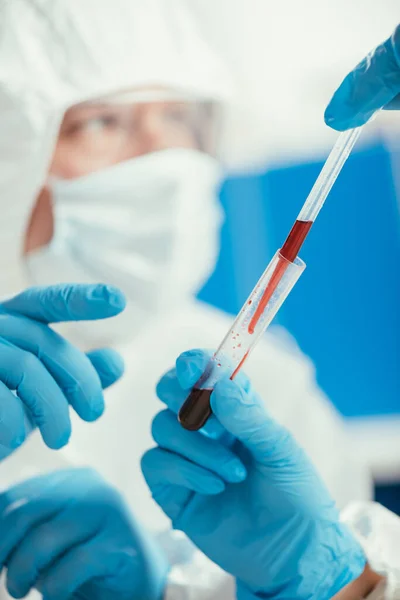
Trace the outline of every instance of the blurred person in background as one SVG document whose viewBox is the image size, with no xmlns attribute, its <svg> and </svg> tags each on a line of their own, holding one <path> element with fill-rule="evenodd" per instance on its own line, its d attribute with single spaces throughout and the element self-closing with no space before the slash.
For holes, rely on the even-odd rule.
<svg viewBox="0 0 400 600">
<path fill-rule="evenodd" d="M 37 1 L 20 0 L 2 6 L 0 61 L 0 195 L 3 209 L 1 238 L 3 246 L 0 288 L 3 297 L 34 283 L 42 285 L 68 281 L 91 283 L 101 280 L 121 288 L 128 298 L 127 310 L 108 324 L 103 322 L 77 330 L 72 324 L 61 330 L 84 350 L 99 345 L 117 345 L 126 360 L 126 376 L 107 398 L 107 414 L 92 427 L 75 421 L 73 438 L 61 453 L 50 453 L 36 435 L 0 466 L 2 488 L 45 471 L 91 464 L 123 494 L 139 523 L 158 532 L 170 524 L 152 502 L 140 472 L 139 458 L 151 443 L 150 423 L 158 407 L 153 389 L 160 373 L 183 348 L 218 345 L 231 320 L 211 307 L 199 304 L 194 297 L 215 266 L 221 218 L 216 194 L 222 177 L 218 136 L 223 134 L 225 107 L 236 102 L 224 66 L 198 33 L 183 2 L 155 0 L 146 2 L 77 0 Z M 313 367 L 285 334 L 269 333 L 249 362 L 247 371 L 273 415 L 287 426 L 310 454 L 339 505 L 370 494 L 368 474 L 352 458 L 341 418 L 317 386 Z M 137 524 L 137 551 L 141 557 L 140 575 L 155 597 L 166 584 L 166 559 L 154 548 Z M 193 588 L 213 587 L 212 564 L 195 553 L 182 577 Z M 171 563 L 178 552 L 170 539 L 162 538 Z"/>
</svg>

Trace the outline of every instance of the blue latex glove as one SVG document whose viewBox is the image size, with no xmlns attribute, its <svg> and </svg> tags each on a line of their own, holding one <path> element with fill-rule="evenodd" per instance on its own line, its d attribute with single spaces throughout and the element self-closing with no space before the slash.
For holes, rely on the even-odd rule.
<svg viewBox="0 0 400 600">
<path fill-rule="evenodd" d="M 125 298 L 118 289 L 103 285 L 63 285 L 40 288 L 32 288 L 11 299 L 0 304 L 0 459 L 22 444 L 33 425 L 39 428 L 45 444 L 51 448 L 58 449 L 67 443 L 71 433 L 69 404 L 84 421 L 93 421 L 101 415 L 104 409 L 103 388 L 109 386 L 121 376 L 123 371 L 123 361 L 115 351 L 108 349 L 96 350 L 85 355 L 47 325 L 52 322 L 89 320 L 106 318 L 120 313 L 125 305 Z"/>
<path fill-rule="evenodd" d="M 331 100 L 325 112 L 325 122 L 334 129 L 343 130 L 362 125 L 379 109 L 383 107 L 387 109 L 400 109 L 400 24 L 390 38 L 380 45 L 358 64 L 345 78 Z"/>
<path fill-rule="evenodd" d="M 22 599 L 34 586 L 42 593 L 44 600 L 66 600 L 70 598 L 93 600 L 160 600 L 168 567 L 165 559 L 152 540 L 142 531 L 129 513 L 120 495 L 100 478 L 96 472 L 88 469 L 71 469 L 31 479 L 0 495 L 0 566 L 7 566 L 7 588 L 13 597 Z"/>
<path fill-rule="evenodd" d="M 363 551 L 339 519 L 338 511 L 310 461 L 287 430 L 272 419 L 244 376 L 239 375 L 240 385 L 227 379 L 218 383 L 211 397 L 212 410 L 226 433 L 214 438 L 207 433 L 185 431 L 177 421 L 175 413 L 205 368 L 209 356 L 200 351 L 191 351 L 178 358 L 175 369 L 162 378 L 158 386 L 158 396 L 171 408 L 158 414 L 153 423 L 153 436 L 158 446 L 145 454 L 142 460 L 143 472 L 154 498 L 172 521 L 174 528 L 181 530 L 212 560 L 237 578 L 238 599 L 269 598 L 291 600 L 327 600 L 363 572 L 365 562 Z"/>
</svg>

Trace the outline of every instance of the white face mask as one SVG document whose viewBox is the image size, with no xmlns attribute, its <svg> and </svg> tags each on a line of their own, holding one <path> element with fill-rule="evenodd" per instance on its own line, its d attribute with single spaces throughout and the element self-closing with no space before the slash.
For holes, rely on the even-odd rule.
<svg viewBox="0 0 400 600">
<path fill-rule="evenodd" d="M 54 208 L 55 234 L 49 246 L 27 257 L 27 264 L 31 277 L 36 284 L 44 285 L 59 282 L 105 282 L 121 287 L 128 299 L 128 308 L 123 315 L 115 319 L 88 324 L 91 341 L 115 342 L 133 337 L 152 315 L 167 312 L 175 305 L 186 301 L 199 290 L 213 270 L 218 255 L 221 214 L 216 195 L 221 173 L 216 160 L 198 151 L 181 149 L 168 149 L 124 162 L 75 180 L 53 180 L 50 185 Z"/>
</svg>

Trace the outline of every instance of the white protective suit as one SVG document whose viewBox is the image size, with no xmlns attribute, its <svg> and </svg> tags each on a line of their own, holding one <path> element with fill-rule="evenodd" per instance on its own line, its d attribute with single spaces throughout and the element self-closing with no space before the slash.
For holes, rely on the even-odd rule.
<svg viewBox="0 0 400 600">
<path fill-rule="evenodd" d="M 372 502 L 356 502 L 351 504 L 342 511 L 342 519 L 350 528 L 361 544 L 364 550 L 371 568 L 376 572 L 384 576 L 384 580 L 367 596 L 367 600 L 400 600 L 400 521 L 399 517 L 379 504 Z"/>
<path fill-rule="evenodd" d="M 145 86 L 165 86 L 224 103 L 227 86 L 219 62 L 197 35 L 181 3 L 175 0 L 13 0 L 0 6 L 0 199 L 2 210 L 0 226 L 0 293 L 8 296 L 32 283 L 21 255 L 25 231 L 37 195 L 44 183 L 63 114 L 72 104 L 103 95 Z M 3 487 L 42 471 L 72 465 L 90 464 L 123 492 L 136 516 L 150 529 L 157 531 L 168 528 L 168 523 L 150 497 L 141 475 L 139 463 L 142 453 L 151 446 L 150 422 L 160 407 L 154 391 L 156 381 L 182 351 L 194 347 L 215 347 L 229 328 L 230 317 L 195 301 L 193 291 L 184 288 L 179 303 L 169 304 L 146 320 L 148 326 L 134 333 L 132 341 L 120 349 L 126 361 L 126 376 L 107 393 L 107 412 L 97 424 L 86 424 L 75 419 L 72 440 L 67 448 L 57 453 L 47 450 L 36 434 L 17 452 L 0 466 L 0 479 Z M 370 492 L 369 476 L 354 457 L 342 420 L 317 386 L 313 367 L 284 332 L 268 334 L 246 365 L 246 370 L 274 416 L 291 429 L 315 462 L 332 493 L 341 506 L 354 499 L 368 499 Z M 218 571 L 197 554 L 181 570 L 179 584 L 171 582 L 167 598 L 224 597 L 212 587 L 221 583 Z M 228 598 L 234 594 L 223 576 L 222 585 Z"/>
</svg>

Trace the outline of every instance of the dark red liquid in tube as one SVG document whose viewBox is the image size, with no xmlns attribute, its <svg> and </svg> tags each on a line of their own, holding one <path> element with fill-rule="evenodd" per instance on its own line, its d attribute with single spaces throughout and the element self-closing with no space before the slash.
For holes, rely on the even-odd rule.
<svg viewBox="0 0 400 600">
<path fill-rule="evenodd" d="M 280 251 L 280 256 L 277 264 L 269 282 L 261 298 L 254 314 L 249 324 L 248 331 L 250 334 L 254 333 L 255 328 L 267 305 L 279 284 L 288 266 L 288 262 L 294 262 L 303 243 L 312 226 L 313 221 L 296 221 L 285 242 Z"/>
<path fill-rule="evenodd" d="M 291 230 L 285 242 L 280 251 L 281 256 L 287 260 L 293 262 L 297 256 L 299 251 L 301 248 L 313 224 L 313 221 L 296 221 Z"/>
<path fill-rule="evenodd" d="M 206 389 L 193 388 L 193 389 L 185 401 L 180 410 L 178 416 L 179 421 L 184 428 L 188 430 L 195 431 L 203 427 L 211 414 L 211 410 L 210 399 L 212 390 Z"/>
</svg>

